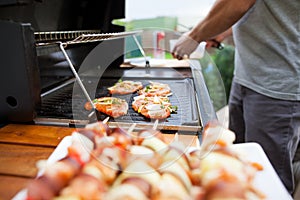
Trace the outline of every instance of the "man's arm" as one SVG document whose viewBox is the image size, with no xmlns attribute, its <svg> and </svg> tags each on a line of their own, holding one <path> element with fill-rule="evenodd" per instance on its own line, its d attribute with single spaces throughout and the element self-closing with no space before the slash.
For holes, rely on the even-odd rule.
<svg viewBox="0 0 300 200">
<path fill-rule="evenodd" d="M 189 32 L 183 35 L 179 40 L 175 46 L 173 50 L 173 56 L 181 60 L 185 55 L 190 55 L 196 48 L 200 42 L 211 39 L 227 30 L 241 18 L 254 4 L 256 0 L 217 0 L 208 14 L 204 19 L 204 20 L 199 23 Z"/>
<path fill-rule="evenodd" d="M 241 18 L 254 4 L 256 0 L 217 0 L 212 8 L 208 14 L 203 21 L 198 24 L 195 28 L 193 28 L 189 35 L 193 39 L 199 42 L 210 39 L 223 32 L 227 30 Z"/>
</svg>

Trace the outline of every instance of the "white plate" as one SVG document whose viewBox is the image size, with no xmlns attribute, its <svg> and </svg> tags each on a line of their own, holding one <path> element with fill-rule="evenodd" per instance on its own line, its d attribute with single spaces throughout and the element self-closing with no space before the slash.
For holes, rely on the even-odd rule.
<svg viewBox="0 0 300 200">
<path fill-rule="evenodd" d="M 267 157 L 262 148 L 259 144 L 255 143 L 245 143 L 243 144 L 237 144 L 233 145 L 233 148 L 238 151 L 245 154 L 249 161 L 256 162 L 263 166 L 264 170 L 257 173 L 253 185 L 258 189 L 265 194 L 268 200 L 292 200 L 292 198 L 285 188 L 275 171 Z M 64 157 L 67 153 L 67 147 L 71 145 L 72 140 L 72 136 L 66 136 L 59 144 L 52 154 L 50 156 L 47 161 L 47 163 L 51 163 L 55 162 Z M 26 200 L 26 190 L 24 189 L 19 192 L 12 200 Z"/>
<path fill-rule="evenodd" d="M 65 136 L 58 145 L 52 153 L 47 160 L 47 164 L 50 164 L 55 162 L 65 157 L 68 153 L 68 148 L 72 143 L 72 136 Z M 25 189 L 23 189 L 15 195 L 12 199 L 13 200 L 26 200 L 27 194 L 27 190 Z M 42 170 L 38 172 L 37 176 L 40 176 L 43 172 Z"/>
<path fill-rule="evenodd" d="M 245 153 L 245 155 L 249 161 L 256 162 L 262 165 L 264 169 L 263 171 L 257 172 L 253 185 L 265 194 L 268 200 L 291 200 L 293 199 L 284 186 L 274 169 L 262 148 L 258 143 L 245 143 L 243 144 L 237 144 L 233 145 L 234 148 Z"/>
</svg>

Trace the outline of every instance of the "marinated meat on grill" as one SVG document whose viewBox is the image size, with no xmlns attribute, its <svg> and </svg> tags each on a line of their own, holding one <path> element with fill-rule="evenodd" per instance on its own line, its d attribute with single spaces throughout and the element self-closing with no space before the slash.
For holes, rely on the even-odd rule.
<svg viewBox="0 0 300 200">
<path fill-rule="evenodd" d="M 148 85 L 144 88 L 143 89 L 138 91 L 138 93 L 139 95 L 152 96 L 152 97 L 157 96 L 167 96 L 171 95 L 171 90 L 168 84 L 165 84 L 157 82 L 151 82 L 150 80 L 150 85 Z"/>
<path fill-rule="evenodd" d="M 121 94 L 121 95 L 134 93 L 135 92 L 143 88 L 143 86 L 141 82 L 136 82 L 127 80 L 123 81 L 121 80 L 118 82 L 113 86 L 108 88 L 110 94 Z"/>
<path fill-rule="evenodd" d="M 139 113 L 148 118 L 155 119 L 164 119 L 170 116 L 171 112 L 175 112 L 176 111 L 176 107 L 171 105 L 170 101 L 168 97 L 160 97 L 156 96 L 152 97 L 148 97 L 143 95 L 140 95 L 135 97 L 133 103 L 132 101 L 132 106 L 135 111 Z"/>
<path fill-rule="evenodd" d="M 94 105 L 97 111 L 101 112 L 110 116 L 114 118 L 116 118 L 124 115 L 127 114 L 128 108 L 128 103 L 124 100 L 119 98 L 113 97 L 100 97 L 102 98 L 97 98 L 93 100 Z M 84 106 L 86 110 L 91 110 L 92 108 L 92 106 L 89 101 Z"/>
</svg>

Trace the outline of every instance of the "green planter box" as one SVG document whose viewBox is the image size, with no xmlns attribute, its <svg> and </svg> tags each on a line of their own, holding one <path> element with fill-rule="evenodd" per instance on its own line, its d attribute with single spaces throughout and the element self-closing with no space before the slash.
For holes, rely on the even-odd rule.
<svg viewBox="0 0 300 200">
<path fill-rule="evenodd" d="M 153 30 L 153 31 L 157 30 L 176 31 L 177 27 L 178 20 L 177 17 L 169 17 L 165 16 L 167 17 L 158 17 L 154 18 L 144 19 L 131 20 L 131 21 L 123 19 L 116 19 L 112 21 L 113 24 L 121 26 L 124 26 L 126 31 L 143 30 Z M 128 36 L 125 40 L 125 58 L 140 57 L 142 56 L 140 52 L 137 48 L 137 46 L 133 38 Z M 136 37 L 137 38 L 141 44 L 141 36 Z M 165 56 L 168 57 L 168 55 Z"/>
</svg>

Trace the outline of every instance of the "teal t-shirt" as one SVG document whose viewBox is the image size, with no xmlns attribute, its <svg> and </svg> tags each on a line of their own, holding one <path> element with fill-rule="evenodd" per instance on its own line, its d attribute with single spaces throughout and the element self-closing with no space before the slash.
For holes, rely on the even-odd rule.
<svg viewBox="0 0 300 200">
<path fill-rule="evenodd" d="M 274 98 L 288 100 L 300 100 L 300 0 L 257 0 L 255 4 L 233 27 L 233 34 L 236 47 L 235 58 L 235 62 L 234 81 L 257 92 Z"/>
</svg>

